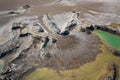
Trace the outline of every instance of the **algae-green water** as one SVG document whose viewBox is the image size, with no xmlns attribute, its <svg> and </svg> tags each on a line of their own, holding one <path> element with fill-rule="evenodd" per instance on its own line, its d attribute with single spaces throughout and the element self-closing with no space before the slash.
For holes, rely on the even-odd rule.
<svg viewBox="0 0 120 80">
<path fill-rule="evenodd" d="M 3 63 L 0 62 L 0 73 L 2 71 L 3 67 Z"/>
<path fill-rule="evenodd" d="M 120 50 L 120 36 L 115 35 L 104 31 L 99 30 L 95 30 L 94 33 L 99 36 L 99 37 L 103 42 L 104 44 L 114 49 Z"/>
<path fill-rule="evenodd" d="M 4 65 L 4 63 L 1 59 L 0 61 L 0 73 L 2 72 Z"/>
</svg>

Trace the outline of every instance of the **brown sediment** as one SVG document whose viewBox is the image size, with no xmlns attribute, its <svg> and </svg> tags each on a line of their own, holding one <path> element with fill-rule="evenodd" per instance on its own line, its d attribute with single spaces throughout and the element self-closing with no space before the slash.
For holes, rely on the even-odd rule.
<svg viewBox="0 0 120 80">
<path fill-rule="evenodd" d="M 55 33 L 54 30 L 56 28 L 60 29 L 61 30 L 62 28 L 58 26 L 57 21 L 59 22 L 59 19 L 55 19 L 57 20 L 55 21 L 50 21 L 53 19 L 48 19 L 46 23 L 46 20 L 43 21 L 49 26 L 42 27 L 45 26 L 40 24 L 39 17 L 32 16 L 34 17 L 28 17 L 18 18 L 19 21 L 15 22 L 14 20 L 12 21 L 10 26 L 8 30 L 6 25 L 3 29 L 4 30 L 2 34 L 4 34 L 0 36 L 6 36 L 6 34 L 11 37 L 10 41 L 8 40 L 4 42 L 4 44 L 1 43 L 2 46 L 0 46 L 0 57 L 5 60 L 5 65 L 2 73 L 1 76 L 4 76 L 4 79 L 11 79 L 9 78 L 15 79 L 19 79 L 21 75 L 22 76 L 25 76 L 22 74 L 26 74 L 30 70 L 37 68 L 35 67 L 46 67 L 51 68 L 57 70 L 65 70 L 77 68 L 84 64 L 85 64 L 91 61 L 95 60 L 95 58 L 100 51 L 99 48 L 99 44 L 98 46 L 99 41 L 98 37 L 93 34 L 88 34 L 81 32 L 79 32 L 79 29 L 75 31 L 74 30 L 67 30 L 71 33 L 67 35 L 63 35 Z M 77 13 L 69 12 L 68 14 L 67 11 L 65 14 L 60 17 L 65 17 L 66 14 L 68 18 L 68 20 L 65 20 L 66 23 L 72 24 L 74 23 L 70 22 L 72 23 L 69 22 L 69 18 L 70 16 L 70 20 L 72 15 L 69 14 L 79 14 Z M 74 16 L 72 20 L 75 21 L 75 24 L 78 25 L 80 24 L 78 22 Z M 40 30 L 41 28 L 46 32 L 39 32 L 39 28 Z M 49 30 L 50 28 L 47 27 L 55 28 L 50 30 L 52 31 L 50 33 Z M 52 42 L 53 38 L 56 40 L 54 43 Z M 56 27 L 54 27 L 53 23 L 57 24 L 56 25 Z M 64 32 L 66 28 L 63 28 L 63 32 Z M 16 41 L 20 42 L 18 43 L 20 44 L 16 44 Z M 8 31 L 8 33 L 5 33 L 4 31 Z M 81 26 L 75 26 L 79 28 Z M 67 25 L 63 27 L 68 27 Z M 1 56 L 5 54 L 7 55 L 3 56 Z M 13 24 L 17 24 L 18 25 L 13 25 Z M 15 36 L 15 40 L 11 40 L 14 39 Z M 14 47 L 10 47 L 10 46 L 14 46 Z M 11 49 L 12 48 L 12 51 L 10 51 Z M 11 33 L 11 35 L 8 34 Z M 64 22 L 62 23 L 65 24 Z"/>
<path fill-rule="evenodd" d="M 55 0 L 33 0 L 35 1 L 31 0 L 26 0 L 22 1 L 18 0 L 19 1 L 13 0 L 15 1 L 11 0 L 9 1 L 3 0 L 5 1 L 0 1 L 0 11 L 4 11 L 13 10 L 19 9 L 18 8 L 28 4 L 29 5 L 31 5 L 32 6 L 30 11 L 28 12 L 30 13 L 26 13 L 21 15 L 21 14 L 17 16 L 35 15 L 40 15 L 40 16 L 47 13 L 52 14 L 57 14 L 62 12 L 77 11 L 82 11 L 82 12 L 81 16 L 85 16 L 83 15 L 87 13 L 90 14 L 92 13 L 89 13 L 89 10 L 95 11 L 99 13 L 108 13 L 117 14 L 119 17 L 119 11 L 120 13 L 119 7 L 120 9 L 119 3 L 109 3 L 89 1 L 87 2 L 88 1 L 83 1 L 77 2 L 77 4 L 73 6 L 59 5 L 60 4 L 56 5 L 47 5 L 53 2 Z M 110 18 L 106 17 L 109 23 L 110 22 L 111 22 L 111 18 L 113 19 L 113 17 L 116 22 L 120 20 L 118 19 L 117 21 L 116 17 L 111 15 L 111 16 L 108 17 Z M 9 17 L 6 17 L 0 16 L 1 17 L 0 20 L 2 22 L 8 22 L 4 19 L 6 18 L 8 19 Z M 10 17 L 11 18 L 18 17 L 16 16 L 12 16 L 14 17 Z M 102 21 L 98 21 L 96 22 L 100 22 Z M 115 21 L 112 21 L 112 23 L 113 22 Z"/>
<path fill-rule="evenodd" d="M 1 5 L 1 10 L 19 10 L 19 7 L 29 4 L 32 8 L 27 12 L 22 13 L 12 17 L 8 17 L 12 15 L 10 14 L 3 14 L 4 16 L 0 15 L 0 21 L 3 22 L 7 18 L 14 18 L 17 19 L 12 21 L 15 21 L 10 23 L 13 25 L 6 26 L 5 25 L 3 29 L 2 27 L 3 33 L 1 30 L 1 34 L 0 37 L 4 39 L 0 39 L 1 43 L 0 48 L 0 57 L 4 59 L 6 64 L 5 65 L 3 71 L 1 75 L 2 77 L 3 75 L 4 79 L 8 79 L 21 80 L 21 78 L 25 76 L 30 70 L 30 72 L 34 70 L 38 67 L 46 67 L 54 69 L 59 71 L 60 70 L 66 70 L 78 68 L 78 67 L 94 60 L 99 52 L 100 52 L 99 48 L 99 44 L 100 42 L 98 37 L 92 33 L 88 34 L 79 31 L 81 27 L 85 26 L 85 29 L 88 25 L 83 22 L 89 22 L 90 24 L 94 24 L 93 23 L 89 21 L 94 20 L 95 24 L 96 23 L 100 21 L 101 23 L 103 22 L 100 17 L 102 13 L 103 14 L 107 13 L 111 12 L 111 10 L 107 12 L 106 9 L 110 9 L 112 8 L 110 6 L 110 5 L 106 7 L 107 6 L 103 3 L 93 2 L 82 2 L 77 4 L 73 6 L 59 5 L 47 5 L 52 2 L 54 1 L 52 0 L 38 0 L 30 1 L 26 0 L 22 1 L 15 1 L 13 4 L 11 0 L 10 3 L 3 2 L 6 0 L 0 1 L 0 5 L 1 4 L 3 3 L 7 5 Z M 67 20 L 62 25 L 64 24 L 61 29 L 58 25 L 60 25 L 56 23 L 59 22 L 59 19 L 55 21 L 53 18 L 54 15 L 61 15 L 59 14 L 64 14 L 60 17 L 67 17 L 63 15 L 65 14 L 70 17 L 72 16 L 72 20 L 71 21 Z M 47 20 L 42 20 L 43 14 L 45 14 L 48 13 L 50 14 L 52 18 L 47 21 L 49 22 L 45 24 Z M 69 32 L 67 35 L 62 35 L 62 29 L 64 33 L 65 30 L 66 32 L 67 27 Z M 79 14 L 80 16 L 76 18 L 69 14 L 67 13 L 75 14 Z M 75 23 L 74 27 L 78 27 L 77 28 L 73 28 L 71 29 L 69 25 L 72 25 L 72 21 Z M 27 17 L 22 17 L 25 16 L 34 16 L 32 15 L 37 15 L 37 19 L 36 17 L 31 18 Z M 13 26 L 14 23 L 19 23 L 20 21 L 21 25 L 15 26 L 16 27 Z M 40 27 L 47 32 L 39 32 Z M 58 29 L 59 29 L 60 33 L 58 34 L 54 31 Z M 112 7 L 113 8 L 111 9 L 116 9 L 112 11 L 114 13 L 115 12 L 119 10 Z M 99 20 L 98 18 L 96 22 L 96 16 L 100 16 L 99 17 Z M 101 13 L 95 16 L 94 15 L 99 12 Z M 52 40 L 54 39 L 56 40 L 53 44 Z M 15 44 L 18 40 L 19 44 Z M 82 13 L 78 13 L 75 11 L 78 11 Z M 15 40 L 11 40 L 14 38 L 15 36 Z M 2 42 L 6 42 L 3 45 Z M 5 54 L 8 54 L 4 56 L 1 56 Z M 94 11 L 89 11 L 89 10 L 93 10 Z M 20 20 L 21 16 L 22 20 Z M 102 8 L 107 7 L 104 9 Z M 115 15 L 114 18 L 116 18 Z M 86 32 L 89 33 L 89 31 Z M 106 14 L 105 17 L 106 19 Z M 107 23 L 106 21 L 105 24 Z"/>
<path fill-rule="evenodd" d="M 57 45 L 58 48 L 63 50 L 64 49 L 70 49 L 74 47 L 75 45 L 79 45 L 80 43 L 80 39 L 79 39 L 74 36 L 64 36 L 62 37 L 63 36 L 57 38 L 58 40 L 57 39 L 58 42 L 57 43 L 58 47 Z M 69 46 L 68 47 L 68 45 L 69 45 Z"/>
</svg>

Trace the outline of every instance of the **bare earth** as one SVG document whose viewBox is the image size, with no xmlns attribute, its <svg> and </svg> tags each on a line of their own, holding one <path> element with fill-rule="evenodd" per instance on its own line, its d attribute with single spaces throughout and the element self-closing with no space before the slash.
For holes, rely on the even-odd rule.
<svg viewBox="0 0 120 80">
<path fill-rule="evenodd" d="M 120 31 L 120 26 L 118 26 L 120 23 L 120 1 L 118 0 L 97 0 L 99 1 L 93 0 L 23 0 L 25 1 L 19 0 L 0 0 L 0 61 L 4 66 L 2 72 L 1 70 L 0 78 L 4 80 L 22 80 L 29 74 L 39 68 L 49 68 L 58 71 L 58 75 L 60 70 L 71 70 L 76 69 L 86 64 L 96 60 L 96 56 L 100 54 L 101 52 L 100 46 L 101 42 L 99 38 L 95 34 L 88 30 L 84 31 L 85 30 L 81 31 L 82 29 L 86 29 L 88 27 L 92 25 L 98 25 L 103 26 L 105 25 L 109 27 L 113 29 L 113 27 L 115 25 L 114 29 Z M 105 79 L 109 80 L 108 77 L 115 76 L 111 75 L 108 75 Z M 112 70 L 111 74 L 115 74 L 113 72 L 114 70 Z M 115 70 L 117 65 L 118 64 L 115 64 Z M 99 78 L 99 80 L 103 79 L 104 78 Z M 118 75 L 116 71 L 117 76 L 114 77 L 118 77 Z M 113 25 L 112 27 L 111 27 L 112 23 Z"/>
</svg>

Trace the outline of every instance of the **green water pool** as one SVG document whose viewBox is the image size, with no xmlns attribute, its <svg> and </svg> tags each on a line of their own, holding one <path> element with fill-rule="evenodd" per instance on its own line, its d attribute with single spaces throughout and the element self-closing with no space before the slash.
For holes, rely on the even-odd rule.
<svg viewBox="0 0 120 80">
<path fill-rule="evenodd" d="M 3 63 L 0 62 L 0 73 L 2 71 L 3 67 Z"/>
<path fill-rule="evenodd" d="M 120 50 L 120 36 L 115 35 L 104 31 L 99 30 L 95 30 L 94 33 L 100 37 L 100 38 L 103 42 L 105 44 L 110 47 L 114 49 Z"/>
<path fill-rule="evenodd" d="M 4 64 L 1 60 L 0 62 L 0 73 L 1 73 L 4 66 Z"/>
</svg>

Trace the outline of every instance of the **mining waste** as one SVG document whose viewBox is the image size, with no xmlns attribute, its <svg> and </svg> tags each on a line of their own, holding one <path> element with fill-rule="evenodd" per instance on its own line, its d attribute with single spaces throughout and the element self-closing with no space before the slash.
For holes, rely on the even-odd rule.
<svg viewBox="0 0 120 80">
<path fill-rule="evenodd" d="M 98 1 L 94 0 L 23 0 L 25 1 L 19 0 L 0 0 L 0 80 L 120 80 L 120 40 L 120 0 L 99 0 Z"/>
</svg>

